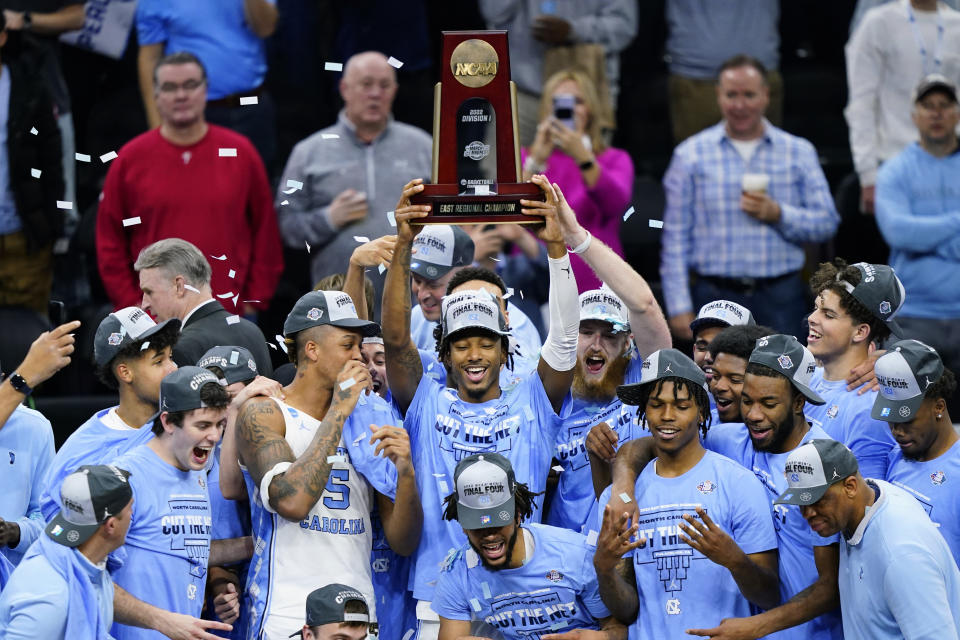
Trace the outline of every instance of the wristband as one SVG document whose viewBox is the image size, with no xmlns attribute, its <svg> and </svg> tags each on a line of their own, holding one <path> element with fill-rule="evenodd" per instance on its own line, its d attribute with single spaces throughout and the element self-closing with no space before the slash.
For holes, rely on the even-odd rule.
<svg viewBox="0 0 960 640">
<path fill-rule="evenodd" d="M 9 376 L 9 380 L 12 387 L 18 392 L 28 396 L 33 392 L 33 388 L 29 386 L 25 379 L 18 373 L 14 372 Z"/>
<path fill-rule="evenodd" d="M 592 242 L 593 237 L 589 230 L 585 230 L 587 236 L 585 240 L 581 243 L 575 247 L 571 248 L 567 247 L 569 252 L 575 254 L 582 254 L 588 249 Z"/>
</svg>

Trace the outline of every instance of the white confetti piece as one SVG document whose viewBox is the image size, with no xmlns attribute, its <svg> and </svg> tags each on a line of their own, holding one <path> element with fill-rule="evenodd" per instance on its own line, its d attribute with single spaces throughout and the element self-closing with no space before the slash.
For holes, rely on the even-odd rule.
<svg viewBox="0 0 960 640">
<path fill-rule="evenodd" d="M 52 251 L 54 255 L 65 255 L 69 249 L 70 243 L 70 237 L 63 237 L 65 238 L 60 238 L 54 243 Z"/>
<path fill-rule="evenodd" d="M 31 176 L 34 178 L 40 178 L 42 173 L 41 169 L 31 168 Z"/>
<path fill-rule="evenodd" d="M 626 504 L 631 502 L 632 501 L 630 497 L 624 492 L 624 493 L 619 494 L 620 500 Z"/>
<path fill-rule="evenodd" d="M 331 455 L 326 458 L 327 463 L 329 464 L 342 463 L 346 462 L 346 458 L 341 455 Z"/>
<path fill-rule="evenodd" d="M 508 299 L 514 295 L 514 289 L 508 286 L 507 291 L 507 292 L 503 297 L 504 300 Z"/>
<path fill-rule="evenodd" d="M 599 533 L 595 530 L 589 530 L 587 537 L 587 544 L 595 547 L 598 540 Z"/>
<path fill-rule="evenodd" d="M 311 247 L 309 243 L 305 241 L 306 249 L 308 253 L 309 254 L 311 250 Z"/>
<path fill-rule="evenodd" d="M 365 236 L 353 236 L 354 240 L 359 243 L 361 243 L 361 244 L 370 242 L 369 238 Z"/>
<path fill-rule="evenodd" d="M 298 190 L 303 188 L 303 182 L 291 179 L 288 179 L 285 186 Z"/>
<path fill-rule="evenodd" d="M 68 201 L 60 201 L 59 199 L 56 203 L 58 209 L 72 210 L 73 206 L 72 202 Z"/>
<path fill-rule="evenodd" d="M 322 133 L 321 136 L 322 139 L 339 139 L 339 135 L 338 134 L 328 133 Z"/>
<path fill-rule="evenodd" d="M 324 71 L 342 71 L 343 67 L 343 63 L 329 62 L 324 62 Z"/>
<path fill-rule="evenodd" d="M 634 213 L 634 207 L 632 206 L 624 213 L 623 217 L 623 221 L 627 221 L 630 216 Z"/>
<path fill-rule="evenodd" d="M 87 162 L 87 163 L 91 162 L 91 156 L 88 154 L 79 153 L 75 153 L 75 157 L 76 161 L 83 162 Z"/>
<path fill-rule="evenodd" d="M 133 226 L 141 224 L 141 217 L 133 217 L 131 218 L 123 219 L 122 222 L 123 226 L 126 227 Z"/>
<path fill-rule="evenodd" d="M 219 157 L 237 157 L 237 148 L 219 148 Z"/>
<path fill-rule="evenodd" d="M 649 227 L 652 228 L 663 228 L 663 221 L 661 220 L 649 219 Z"/>
<path fill-rule="evenodd" d="M 36 136 L 39 132 L 38 131 L 35 127 L 30 128 L 30 132 L 31 134 Z"/>
<path fill-rule="evenodd" d="M 106 163 L 118 157 L 117 153 L 114 151 L 110 151 L 104 154 L 99 157 L 102 163 Z"/>
<path fill-rule="evenodd" d="M 216 296 L 219 299 L 227 299 L 232 298 L 235 294 L 232 292 L 228 292 L 230 293 L 220 294 Z"/>
<path fill-rule="evenodd" d="M 200 291 L 196 288 L 191 285 L 187 284 L 184 284 L 184 288 L 195 293 L 200 293 Z"/>
<path fill-rule="evenodd" d="M 524 296 L 522 290 L 519 290 L 519 294 L 522 301 L 524 298 Z"/>
<path fill-rule="evenodd" d="M 289 188 L 281 191 L 282 193 L 286 195 L 290 195 L 298 190 L 295 188 Z"/>
<path fill-rule="evenodd" d="M 280 348 L 284 353 L 289 353 L 285 342 L 283 336 L 278 334 L 274 336 Z"/>
<path fill-rule="evenodd" d="M 382 275 L 387 269 L 386 265 L 382 263 L 378 265 L 378 272 Z"/>
<path fill-rule="evenodd" d="M 396 227 L 395 211 L 388 211 L 386 215 L 389 223 L 391 227 Z"/>
<path fill-rule="evenodd" d="M 277 350 L 277 346 L 272 343 L 267 342 L 266 344 L 270 347 L 274 349 L 275 350 Z"/>
<path fill-rule="evenodd" d="M 283 206 L 290 204 L 288 200 L 284 200 L 280 203 L 282 207 Z"/>
<path fill-rule="evenodd" d="M 224 254 L 223 254 L 219 256 L 215 256 L 211 255 L 210 257 L 216 260 L 221 261 L 225 261 L 228 257 Z"/>
<path fill-rule="evenodd" d="M 433 473 L 432 475 L 437 478 L 442 478 L 446 476 L 446 474 L 442 473 Z"/>
<path fill-rule="evenodd" d="M 415 262 L 410 264 L 411 269 L 415 269 L 415 268 L 419 267 L 419 263 Z"/>
<path fill-rule="evenodd" d="M 240 98 L 240 106 L 254 105 L 258 105 L 258 96 L 244 96 Z"/>
<path fill-rule="evenodd" d="M 490 599 L 492 596 L 488 583 L 484 580 L 481 584 L 481 588 L 484 598 Z"/>
<path fill-rule="evenodd" d="M 232 350 L 231 353 L 230 357 L 229 362 L 231 365 L 235 365 L 238 363 L 239 355 L 239 351 L 235 350 Z"/>
<path fill-rule="evenodd" d="M 239 323 L 240 319 L 240 315 L 231 315 L 226 318 L 226 323 L 229 325 L 235 324 Z"/>
<path fill-rule="evenodd" d="M 388 59 L 388 64 L 396 69 L 400 69 L 404 63 L 391 55 Z"/>
<path fill-rule="evenodd" d="M 550 468 L 558 473 L 562 473 L 565 469 L 560 465 L 554 465 L 554 466 Z"/>
<path fill-rule="evenodd" d="M 491 257 L 491 260 L 495 262 L 501 262 L 501 260 L 500 259 L 495 257 Z"/>
<path fill-rule="evenodd" d="M 144 351 L 149 348 L 150 343 L 149 341 L 145 341 L 141 346 L 140 351 Z"/>
<path fill-rule="evenodd" d="M 471 598 L 470 601 L 472 607 L 473 607 L 474 611 L 478 612 L 481 611 L 481 606 L 478 599 L 476 598 Z"/>
<path fill-rule="evenodd" d="M 351 377 L 344 381 L 339 384 L 339 388 L 342 390 L 345 390 L 355 385 L 356 383 L 355 379 Z"/>
<path fill-rule="evenodd" d="M 238 303 L 239 298 L 239 294 L 238 294 L 234 296 L 232 300 L 233 306 L 236 307 Z"/>
<path fill-rule="evenodd" d="M 449 490 L 448 484 L 444 480 L 440 480 L 439 482 L 438 480 L 438 486 L 442 494 L 445 496 L 450 493 Z"/>
<path fill-rule="evenodd" d="M 247 303 L 256 304 L 261 303 L 261 300 L 245 300 L 242 302 Z"/>
<path fill-rule="evenodd" d="M 234 279 L 236 274 L 235 270 L 231 269 L 228 273 L 228 277 L 232 279 L 233 277 Z"/>
</svg>

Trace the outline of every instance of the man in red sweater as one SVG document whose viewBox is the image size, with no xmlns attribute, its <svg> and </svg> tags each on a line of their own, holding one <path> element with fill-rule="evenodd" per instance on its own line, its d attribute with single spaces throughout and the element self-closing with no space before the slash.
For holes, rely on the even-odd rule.
<svg viewBox="0 0 960 640">
<path fill-rule="evenodd" d="M 197 58 L 189 53 L 174 53 L 160 60 L 153 74 L 155 98 L 162 125 L 135 138 L 120 149 L 107 174 L 97 219 L 96 236 L 99 271 L 109 297 L 117 308 L 140 304 L 142 296 L 133 263 L 142 248 L 158 240 L 175 237 L 191 242 L 209 257 L 212 268 L 212 293 L 232 312 L 247 313 L 267 307 L 283 268 L 282 248 L 269 182 L 259 154 L 247 138 L 227 129 L 206 123 L 203 115 L 206 102 L 206 72 Z"/>
</svg>

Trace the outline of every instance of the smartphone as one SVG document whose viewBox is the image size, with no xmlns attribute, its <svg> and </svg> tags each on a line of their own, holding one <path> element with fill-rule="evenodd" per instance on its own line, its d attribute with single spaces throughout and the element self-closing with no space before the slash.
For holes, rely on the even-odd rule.
<svg viewBox="0 0 960 640">
<path fill-rule="evenodd" d="M 553 116 L 571 130 L 575 128 L 574 117 L 574 109 L 576 102 L 576 97 L 571 94 L 557 94 L 553 96 Z"/>
<path fill-rule="evenodd" d="M 50 300 L 48 303 L 48 317 L 52 327 L 58 327 L 66 322 L 65 304 L 61 301 L 55 300 Z"/>
</svg>

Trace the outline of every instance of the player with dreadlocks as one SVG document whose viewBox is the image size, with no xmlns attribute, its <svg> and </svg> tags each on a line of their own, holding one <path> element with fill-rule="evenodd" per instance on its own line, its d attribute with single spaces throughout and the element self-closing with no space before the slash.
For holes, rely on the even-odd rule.
<svg viewBox="0 0 960 640">
<path fill-rule="evenodd" d="M 709 401 L 703 372 L 691 359 L 673 348 L 654 352 L 643 362 L 641 382 L 618 387 L 618 395 L 625 404 L 639 406 L 641 422 L 651 433 L 656 458 L 637 477 L 629 499 L 622 490 L 616 499 L 636 503 L 637 512 L 629 524 L 630 514 L 614 506 L 608 489 L 600 498 L 602 521 L 594 562 L 603 601 L 618 621 L 631 626 L 630 637 L 639 640 L 685 637 L 687 629 L 735 616 L 749 615 L 751 604 L 767 609 L 780 603 L 777 581 L 777 541 L 764 489 L 752 473 L 732 460 L 704 448 L 701 441 L 710 427 Z"/>
</svg>

